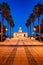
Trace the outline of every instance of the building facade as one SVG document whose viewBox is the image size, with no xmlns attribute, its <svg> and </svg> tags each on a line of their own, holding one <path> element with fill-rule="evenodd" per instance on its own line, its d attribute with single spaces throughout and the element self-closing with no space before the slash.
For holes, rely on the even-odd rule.
<svg viewBox="0 0 43 65">
<path fill-rule="evenodd" d="M 22 28 L 20 26 L 18 32 L 15 32 L 13 35 L 14 38 L 18 37 L 16 38 L 28 37 L 28 33 L 26 32 L 22 32 Z"/>
</svg>

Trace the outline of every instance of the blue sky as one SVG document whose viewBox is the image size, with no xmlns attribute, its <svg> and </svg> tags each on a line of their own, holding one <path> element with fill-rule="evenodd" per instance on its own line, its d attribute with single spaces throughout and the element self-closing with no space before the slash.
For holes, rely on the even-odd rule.
<svg viewBox="0 0 43 65">
<path fill-rule="evenodd" d="M 10 11 L 14 21 L 15 25 L 14 30 L 12 31 L 17 32 L 19 27 L 21 26 L 23 30 L 23 32 L 27 31 L 27 29 L 25 25 L 26 21 L 27 20 L 29 16 L 33 11 L 34 6 L 38 3 L 42 3 L 43 5 L 43 0 L 0 0 L 0 4 L 3 2 L 7 2 L 10 7 L 11 10 Z M 35 22 L 35 26 L 36 24 L 38 22 Z M 6 19 L 5 22 L 4 24 L 6 24 Z M 34 20 L 37 21 L 37 20 L 38 19 Z M 1 21 L 1 16 L 0 19 Z"/>
</svg>

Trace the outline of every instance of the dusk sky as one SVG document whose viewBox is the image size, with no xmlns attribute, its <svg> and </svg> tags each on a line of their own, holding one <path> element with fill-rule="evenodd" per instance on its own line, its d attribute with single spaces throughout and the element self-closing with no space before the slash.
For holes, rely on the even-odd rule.
<svg viewBox="0 0 43 65">
<path fill-rule="evenodd" d="M 19 27 L 23 27 L 22 28 L 24 32 L 28 30 L 27 29 L 25 25 L 26 21 L 27 20 L 29 16 L 33 11 L 34 6 L 38 3 L 42 3 L 43 5 L 43 0 L 0 0 L 0 4 L 3 2 L 9 3 L 7 4 L 9 5 L 11 10 L 10 11 L 13 18 L 14 24 L 15 22 L 14 32 L 17 32 Z M 1 16 L 0 19 L 1 21 Z M 37 21 L 36 19 L 35 21 Z M 5 21 L 6 21 L 6 20 L 5 19 Z M 5 24 L 6 24 L 6 23 L 5 22 Z"/>
</svg>

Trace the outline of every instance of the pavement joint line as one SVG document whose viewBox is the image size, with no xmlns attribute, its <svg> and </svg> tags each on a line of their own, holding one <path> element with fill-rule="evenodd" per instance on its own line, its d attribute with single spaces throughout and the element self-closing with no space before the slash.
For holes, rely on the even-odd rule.
<svg viewBox="0 0 43 65">
<path fill-rule="evenodd" d="M 35 60 L 33 56 L 30 52 L 27 47 L 24 47 L 27 58 L 29 64 L 32 65 L 38 65 L 37 61 Z"/>
<path fill-rule="evenodd" d="M 4 65 L 13 65 L 13 62 L 16 54 L 17 48 L 18 47 L 15 48 L 14 46 L 14 48 L 7 60 Z M 18 40 L 16 44 L 18 45 Z"/>
<path fill-rule="evenodd" d="M 0 45 L 0 47 L 26 47 L 31 46 L 29 47 L 34 46 L 43 46 L 43 45 Z"/>
<path fill-rule="evenodd" d="M 13 62 L 16 54 L 17 48 L 14 48 L 7 60 L 4 65 L 13 65 Z"/>
<path fill-rule="evenodd" d="M 25 52 L 27 57 L 28 63 L 28 64 L 33 65 L 38 65 L 37 61 L 35 60 L 33 56 L 30 52 L 27 47 L 24 47 Z M 25 46 L 24 40 L 23 43 Z"/>
</svg>

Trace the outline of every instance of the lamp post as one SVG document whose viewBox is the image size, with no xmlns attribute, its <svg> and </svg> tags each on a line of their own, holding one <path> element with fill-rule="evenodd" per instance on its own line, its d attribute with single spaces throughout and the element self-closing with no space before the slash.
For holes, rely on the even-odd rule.
<svg viewBox="0 0 43 65">
<path fill-rule="evenodd" d="M 8 32 L 8 28 L 6 28 L 5 31 Z"/>
<path fill-rule="evenodd" d="M 36 31 L 36 27 L 33 28 L 34 32 Z"/>
<path fill-rule="evenodd" d="M 36 27 L 34 27 L 34 31 L 36 31 Z"/>
<path fill-rule="evenodd" d="M 6 30 L 5 28 L 6 32 L 8 31 L 7 27 Z"/>
<path fill-rule="evenodd" d="M 3 30 L 4 18 L 2 16 L 1 28 L 1 42 L 3 39 Z"/>
</svg>

